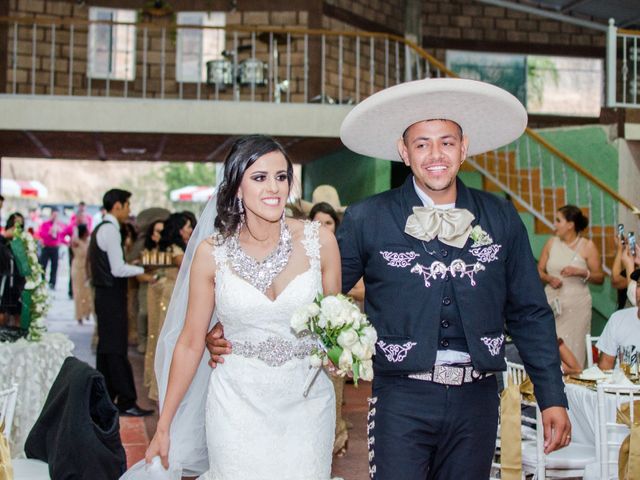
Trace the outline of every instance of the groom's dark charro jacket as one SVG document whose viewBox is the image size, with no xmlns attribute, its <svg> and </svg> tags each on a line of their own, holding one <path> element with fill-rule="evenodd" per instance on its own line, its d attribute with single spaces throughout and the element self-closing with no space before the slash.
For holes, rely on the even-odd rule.
<svg viewBox="0 0 640 480">
<path fill-rule="evenodd" d="M 365 310 L 378 333 L 374 365 L 375 375 L 402 375 L 429 371 L 434 366 L 437 351 L 450 349 L 469 352 L 474 369 L 484 372 L 505 370 L 504 350 L 505 324 L 516 345 L 535 387 L 535 394 L 541 409 L 551 406 L 567 406 L 559 359 L 554 318 L 546 300 L 525 228 L 515 209 L 509 202 L 492 194 L 468 188 L 457 178 L 456 208 L 465 208 L 475 216 L 472 233 L 463 248 L 450 247 L 436 239 L 426 242 L 405 234 L 404 228 L 414 206 L 423 206 L 410 176 L 401 187 L 379 194 L 348 207 L 337 234 L 342 260 L 342 289 L 347 292 L 364 274 L 365 288 Z"/>
</svg>

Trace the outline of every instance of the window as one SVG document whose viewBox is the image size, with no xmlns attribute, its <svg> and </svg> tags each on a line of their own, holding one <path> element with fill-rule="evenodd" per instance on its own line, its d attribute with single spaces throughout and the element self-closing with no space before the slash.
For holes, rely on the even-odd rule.
<svg viewBox="0 0 640 480">
<path fill-rule="evenodd" d="M 447 66 L 462 77 L 485 81 L 501 87 L 513 94 L 526 106 L 529 113 L 581 116 L 598 116 L 603 100 L 604 73 L 602 59 L 551 56 L 503 54 L 458 51 L 447 51 Z"/>
<path fill-rule="evenodd" d="M 92 24 L 89 27 L 88 76 L 92 78 L 119 80 L 135 80 L 135 55 L 136 27 L 131 25 Z M 91 7 L 89 11 L 89 20 L 94 21 L 108 21 L 116 23 L 136 23 L 136 14 L 135 10 L 116 9 Z"/>
<path fill-rule="evenodd" d="M 225 48 L 225 31 L 221 29 L 199 29 L 179 28 L 177 38 L 176 65 L 176 80 L 180 82 L 204 82 L 206 78 L 206 63 L 211 60 L 223 59 L 222 53 Z M 226 21 L 224 12 L 178 12 L 177 19 L 177 25 L 198 25 L 206 27 L 224 27 Z"/>
</svg>

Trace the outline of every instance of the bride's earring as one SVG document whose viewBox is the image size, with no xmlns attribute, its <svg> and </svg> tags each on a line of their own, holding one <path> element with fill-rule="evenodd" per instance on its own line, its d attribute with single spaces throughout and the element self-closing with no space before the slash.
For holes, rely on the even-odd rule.
<svg viewBox="0 0 640 480">
<path fill-rule="evenodd" d="M 240 225 L 244 224 L 245 218 L 245 211 L 241 197 L 237 197 L 238 213 L 239 211 L 240 217 Z"/>
</svg>

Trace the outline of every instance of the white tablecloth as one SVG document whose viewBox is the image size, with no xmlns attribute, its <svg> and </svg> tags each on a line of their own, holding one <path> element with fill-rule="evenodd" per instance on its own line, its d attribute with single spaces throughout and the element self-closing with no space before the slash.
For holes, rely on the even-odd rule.
<svg viewBox="0 0 640 480">
<path fill-rule="evenodd" d="M 60 333 L 45 333 L 40 342 L 30 342 L 24 339 L 13 342 L 0 342 L 0 390 L 7 388 L 13 383 L 17 383 L 19 388 L 13 425 L 10 440 L 11 453 L 13 457 L 22 456 L 27 436 L 38 417 L 51 387 L 58 373 L 65 358 L 71 355 L 74 345 L 66 336 Z"/>
</svg>

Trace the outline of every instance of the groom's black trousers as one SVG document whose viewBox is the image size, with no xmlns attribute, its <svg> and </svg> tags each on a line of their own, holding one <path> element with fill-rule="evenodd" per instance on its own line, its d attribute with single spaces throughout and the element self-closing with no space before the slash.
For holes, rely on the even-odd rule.
<svg viewBox="0 0 640 480">
<path fill-rule="evenodd" d="M 369 407 L 368 435 L 370 475 L 373 480 L 476 480 L 489 478 L 497 431 L 499 402 L 496 377 L 491 376 L 479 381 L 458 386 L 449 386 L 397 376 L 377 376 L 374 381 L 373 392 Z"/>
</svg>

